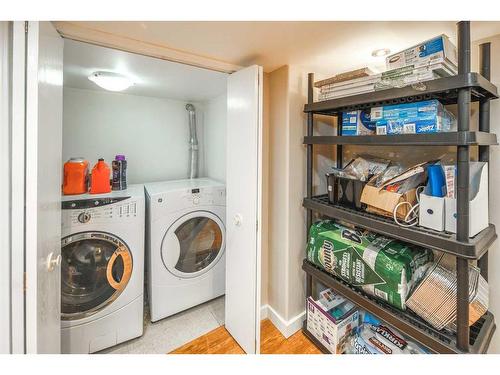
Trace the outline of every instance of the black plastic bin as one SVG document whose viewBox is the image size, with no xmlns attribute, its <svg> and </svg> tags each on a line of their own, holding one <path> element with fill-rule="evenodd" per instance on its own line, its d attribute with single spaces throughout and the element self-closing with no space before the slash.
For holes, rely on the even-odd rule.
<svg viewBox="0 0 500 375">
<path fill-rule="evenodd" d="M 365 204 L 361 203 L 361 198 L 362 192 L 367 182 L 343 177 L 338 177 L 333 174 L 326 174 L 327 182 L 328 199 L 331 204 L 338 204 L 350 208 L 361 210 L 365 210 L 366 206 Z"/>
</svg>

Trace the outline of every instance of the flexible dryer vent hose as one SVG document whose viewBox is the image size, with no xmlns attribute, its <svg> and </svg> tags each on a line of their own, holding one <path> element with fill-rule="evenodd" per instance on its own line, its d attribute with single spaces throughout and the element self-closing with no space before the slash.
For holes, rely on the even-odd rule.
<svg viewBox="0 0 500 375">
<path fill-rule="evenodd" d="M 190 139 L 189 143 L 190 145 L 189 175 L 189 178 L 193 179 L 198 177 L 198 144 L 196 128 L 196 118 L 195 107 L 191 104 L 187 104 L 186 109 L 188 112 L 189 119 Z"/>
</svg>

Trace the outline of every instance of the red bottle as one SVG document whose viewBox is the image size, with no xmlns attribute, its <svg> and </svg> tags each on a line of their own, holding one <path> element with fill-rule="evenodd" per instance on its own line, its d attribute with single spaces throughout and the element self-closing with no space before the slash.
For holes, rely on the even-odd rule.
<svg viewBox="0 0 500 375">
<path fill-rule="evenodd" d="M 107 193 L 111 191 L 110 178 L 110 169 L 108 165 L 104 161 L 104 159 L 100 158 L 95 166 L 93 167 L 91 177 L 91 183 L 90 194 L 100 194 Z"/>
</svg>

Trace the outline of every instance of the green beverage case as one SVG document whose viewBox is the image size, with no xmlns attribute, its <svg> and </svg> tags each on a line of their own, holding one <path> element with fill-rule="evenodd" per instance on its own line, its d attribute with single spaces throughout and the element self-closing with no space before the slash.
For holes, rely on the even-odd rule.
<svg viewBox="0 0 500 375">
<path fill-rule="evenodd" d="M 433 260 L 433 254 L 431 250 L 385 237 L 368 231 L 346 227 L 329 220 L 315 222 L 310 229 L 310 238 L 307 251 L 309 261 L 323 268 L 327 271 L 369 294 L 377 297 L 404 311 L 406 300 L 410 292 L 423 276 Z"/>
</svg>

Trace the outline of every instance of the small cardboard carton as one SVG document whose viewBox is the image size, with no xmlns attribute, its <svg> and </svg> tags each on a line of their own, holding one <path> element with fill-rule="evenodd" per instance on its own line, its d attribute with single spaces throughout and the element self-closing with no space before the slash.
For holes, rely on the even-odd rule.
<svg viewBox="0 0 500 375">
<path fill-rule="evenodd" d="M 361 197 L 361 202 L 367 205 L 366 211 L 369 212 L 384 216 L 393 217 L 393 213 L 396 205 L 402 202 L 409 202 L 412 206 L 416 204 L 416 189 L 412 189 L 404 193 L 391 192 L 383 189 L 385 185 L 381 187 L 372 186 L 367 184 L 363 190 Z M 397 217 L 401 219 L 404 219 L 411 207 L 407 204 L 398 206 Z"/>
<path fill-rule="evenodd" d="M 344 352 L 345 345 L 348 338 L 359 324 L 359 312 L 356 310 L 350 315 L 341 321 L 337 322 L 311 297 L 307 297 L 307 329 L 333 354 L 340 354 Z"/>
<path fill-rule="evenodd" d="M 393 213 L 396 207 L 399 203 L 406 202 L 410 204 L 401 204 L 397 210 L 397 217 L 403 220 L 412 208 L 417 203 L 416 188 L 426 180 L 425 166 L 430 162 L 424 162 L 409 168 L 404 172 L 393 178 L 387 181 L 379 187 L 375 186 L 369 181 L 363 190 L 360 201 L 368 206 L 366 211 L 385 216 L 393 217 Z M 401 192 L 391 191 L 385 187 L 403 186 L 409 181 L 408 190 Z"/>
</svg>

